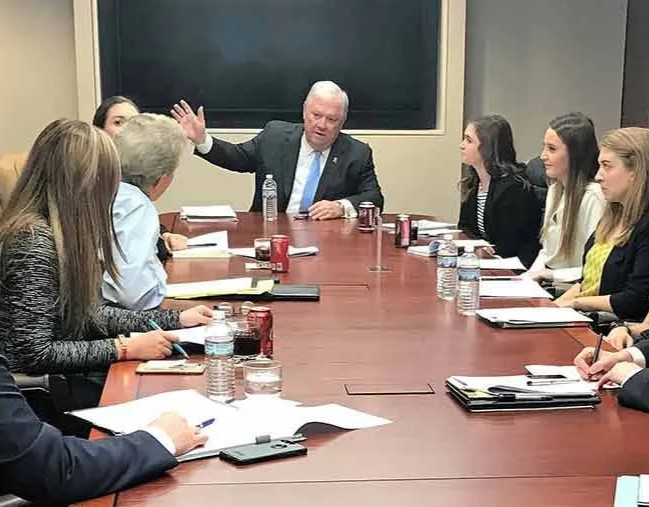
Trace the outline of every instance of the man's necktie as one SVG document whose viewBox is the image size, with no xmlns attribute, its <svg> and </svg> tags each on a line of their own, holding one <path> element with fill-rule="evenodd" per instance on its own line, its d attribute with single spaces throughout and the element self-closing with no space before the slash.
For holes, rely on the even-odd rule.
<svg viewBox="0 0 649 507">
<path fill-rule="evenodd" d="M 300 205 L 300 212 L 302 213 L 307 212 L 308 208 L 312 205 L 318 185 L 320 177 L 320 164 L 321 152 L 315 151 L 312 162 L 310 166 L 308 175 Z"/>
</svg>

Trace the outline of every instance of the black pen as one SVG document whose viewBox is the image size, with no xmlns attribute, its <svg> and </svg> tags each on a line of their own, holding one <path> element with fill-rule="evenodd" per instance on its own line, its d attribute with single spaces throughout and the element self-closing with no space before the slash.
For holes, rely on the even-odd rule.
<svg viewBox="0 0 649 507">
<path fill-rule="evenodd" d="M 525 383 L 529 386 L 539 386 L 550 385 L 561 384 L 576 383 L 580 381 L 579 379 L 569 379 L 566 378 L 562 379 L 549 379 L 529 380 Z"/>
<path fill-rule="evenodd" d="M 601 332 L 598 336 L 594 352 L 593 353 L 593 359 L 591 365 L 595 364 L 597 361 L 599 357 L 601 349 L 603 339 L 603 335 Z M 589 373 L 588 377 L 590 381 L 590 379 L 591 375 Z"/>
</svg>

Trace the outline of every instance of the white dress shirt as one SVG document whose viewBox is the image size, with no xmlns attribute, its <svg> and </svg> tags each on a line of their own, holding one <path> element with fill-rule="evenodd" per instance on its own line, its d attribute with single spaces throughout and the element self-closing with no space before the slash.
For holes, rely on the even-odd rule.
<svg viewBox="0 0 649 507">
<path fill-rule="evenodd" d="M 562 196 L 554 213 L 550 216 L 552 203 L 556 192 L 556 183 L 550 186 L 547 196 L 544 223 L 546 224 L 544 234 L 542 238 L 542 248 L 539 253 L 529 272 L 537 272 L 549 267 L 552 271 L 553 280 L 560 282 L 571 282 L 581 278 L 583 250 L 587 241 L 597 226 L 606 204 L 601 188 L 598 183 L 592 182 L 586 188 L 579 209 L 573 242 L 567 255 L 559 251 L 561 239 L 563 235 L 563 220 L 565 209 L 565 192 Z"/>
<path fill-rule="evenodd" d="M 298 214 L 300 210 L 300 206 L 312 161 L 315 155 L 315 151 L 307 142 L 304 134 L 301 135 L 300 147 L 292 190 L 288 205 L 286 209 L 286 213 L 291 214 Z M 343 206 L 343 213 L 345 218 L 356 218 L 358 213 L 349 200 L 345 199 L 341 199 L 337 201 Z M 203 142 L 196 145 L 196 149 L 202 154 L 206 154 L 212 149 L 213 143 L 212 137 L 206 133 Z M 320 163 L 320 175 L 322 176 L 331 148 L 321 152 Z"/>
</svg>

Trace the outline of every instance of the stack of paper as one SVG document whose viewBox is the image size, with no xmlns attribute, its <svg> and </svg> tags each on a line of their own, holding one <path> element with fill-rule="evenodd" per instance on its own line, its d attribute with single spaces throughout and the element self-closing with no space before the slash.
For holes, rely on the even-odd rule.
<svg viewBox="0 0 649 507">
<path fill-rule="evenodd" d="M 519 308 L 509 308 L 481 309 L 476 312 L 479 317 L 494 325 L 505 328 L 533 328 L 556 327 L 585 326 L 589 324 L 592 320 L 571 308 L 547 307 L 523 307 Z"/>
<path fill-rule="evenodd" d="M 310 256 L 315 255 L 319 253 L 318 247 L 314 246 L 299 247 L 289 246 L 288 253 L 289 257 L 299 257 Z M 244 247 L 242 248 L 230 248 L 229 251 L 230 254 L 235 255 L 246 257 L 255 258 L 255 251 L 254 247 Z"/>
<path fill-rule="evenodd" d="M 163 412 L 174 411 L 185 417 L 190 425 L 197 425 L 209 419 L 215 419 L 214 423 L 202 430 L 209 437 L 205 446 L 194 450 L 180 457 L 179 462 L 217 455 L 223 448 L 253 443 L 258 436 L 269 435 L 271 439 L 286 437 L 294 434 L 306 424 L 317 422 L 331 425 L 346 429 L 362 429 L 387 424 L 391 421 L 336 404 L 332 404 L 310 407 L 301 407 L 298 403 L 278 398 L 262 397 L 228 405 L 214 402 L 191 389 L 164 393 L 121 404 L 71 412 L 75 416 L 91 422 L 95 426 L 116 433 L 128 433 L 144 428 Z"/>
<path fill-rule="evenodd" d="M 231 206 L 227 205 L 213 205 L 209 206 L 181 206 L 180 217 L 190 222 L 201 222 L 224 221 L 237 221 L 237 217 L 235 212 Z"/>
<path fill-rule="evenodd" d="M 184 250 L 173 251 L 173 255 L 174 259 L 192 258 L 228 258 L 230 255 L 228 251 L 228 235 L 227 231 L 219 231 L 195 237 L 188 240 L 188 248 Z"/>
<path fill-rule="evenodd" d="M 526 269 L 518 257 L 512 257 L 510 258 L 495 258 L 481 259 L 479 260 L 481 269 L 499 270 L 524 270 Z"/>
<path fill-rule="evenodd" d="M 168 284 L 166 297 L 180 299 L 189 299 L 214 296 L 219 296 L 235 294 L 246 295 L 259 295 L 267 292 L 271 292 L 274 286 L 274 282 L 272 279 L 266 280 L 257 280 L 254 285 L 253 278 L 249 277 L 239 278 L 172 284 Z"/>
<path fill-rule="evenodd" d="M 649 506 L 649 475 L 643 474 L 639 476 L 618 476 L 616 484 L 614 503 L 614 507 L 628 507 Z"/>
<path fill-rule="evenodd" d="M 522 276 L 520 279 L 510 280 L 481 280 L 479 289 L 480 297 L 497 298 L 520 298 L 524 299 L 531 298 L 541 298 L 550 299 L 553 297 L 537 283 L 531 279 Z"/>
</svg>

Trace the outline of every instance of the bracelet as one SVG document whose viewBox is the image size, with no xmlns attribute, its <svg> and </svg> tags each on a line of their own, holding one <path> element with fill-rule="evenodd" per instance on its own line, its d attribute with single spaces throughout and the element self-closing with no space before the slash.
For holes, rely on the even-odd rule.
<svg viewBox="0 0 649 507">
<path fill-rule="evenodd" d="M 118 355 L 118 361 L 123 361 L 127 360 L 128 353 L 126 337 L 121 333 L 117 338 L 118 344 L 119 344 L 117 349 Z"/>
</svg>

